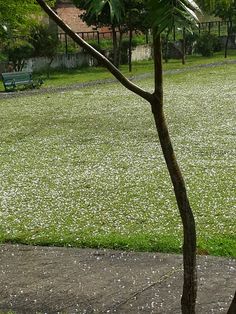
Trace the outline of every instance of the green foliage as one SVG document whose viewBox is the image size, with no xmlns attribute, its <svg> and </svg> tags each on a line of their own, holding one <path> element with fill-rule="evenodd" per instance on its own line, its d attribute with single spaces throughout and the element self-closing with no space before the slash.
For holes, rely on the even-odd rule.
<svg viewBox="0 0 236 314">
<path fill-rule="evenodd" d="M 73 42 L 69 41 L 67 43 L 67 48 L 66 50 L 66 46 L 64 42 L 59 41 L 59 43 L 57 49 L 57 53 L 63 53 L 63 54 L 67 52 L 67 53 L 72 54 L 77 53 L 80 49 L 80 47 Z"/>
<path fill-rule="evenodd" d="M 91 17 L 98 18 L 99 15 L 104 11 L 109 11 L 109 15 L 112 23 L 115 21 L 119 22 L 124 11 L 123 2 L 119 0 L 100 0 L 102 1 L 96 0 L 97 1 L 91 0 L 85 0 L 85 7 L 87 7 L 87 14 L 91 16 Z"/>
<path fill-rule="evenodd" d="M 0 0 L 0 24 L 6 27 L 8 34 L 18 32 L 22 35 L 26 33 L 29 29 L 31 25 L 35 23 L 37 16 L 40 12 L 39 8 L 35 2 L 30 0 L 17 0 L 19 1 L 11 0 Z"/>
<path fill-rule="evenodd" d="M 154 1 L 156 0 L 149 0 L 148 3 L 149 15 L 148 17 L 155 32 L 159 34 L 160 33 L 167 29 L 171 30 L 174 25 L 189 28 L 192 26 L 194 21 L 199 21 L 194 11 L 201 11 L 197 5 L 194 1 L 190 0 L 184 0 L 186 1 L 178 0 L 174 1 L 166 0 Z"/>
<path fill-rule="evenodd" d="M 207 32 L 203 33 L 198 37 L 198 38 L 196 42 L 195 51 L 203 56 L 204 56 L 208 57 L 213 55 L 214 52 L 220 51 L 221 47 L 221 45 L 219 39 L 216 35 L 211 34 Z"/>
<path fill-rule="evenodd" d="M 0 62 L 5 61 L 7 61 L 7 55 L 4 53 L 0 52 Z"/>
<path fill-rule="evenodd" d="M 5 49 L 6 54 L 8 55 L 9 61 L 12 61 L 14 65 L 14 69 L 17 71 L 21 71 L 24 66 L 25 62 L 25 60 L 31 57 L 34 51 L 34 48 L 32 44 L 31 45 L 28 41 L 17 39 L 19 40 L 9 42 L 9 43 Z"/>
<path fill-rule="evenodd" d="M 198 2 L 202 9 L 208 12 L 208 13 L 212 13 L 218 10 L 216 9 L 222 7 L 220 8 L 229 9 L 230 7 L 230 6 L 235 4 L 235 0 L 201 0 L 196 1 Z"/>
<path fill-rule="evenodd" d="M 117 0 L 95 0 L 97 1 L 91 0 L 73 0 L 73 3 L 79 8 L 83 10 L 85 10 L 83 14 L 81 16 L 84 21 L 89 25 L 98 25 L 96 26 L 107 25 L 116 24 L 120 22 L 121 17 L 123 14 L 123 1 Z"/>
<path fill-rule="evenodd" d="M 194 45 L 197 39 L 198 39 L 198 35 L 196 33 L 188 32 L 185 35 L 185 48 L 186 54 L 192 54 L 194 47 Z"/>
<path fill-rule="evenodd" d="M 30 43 L 33 45 L 34 49 L 34 56 L 39 57 L 45 57 L 52 58 L 56 55 L 60 42 L 57 35 L 47 26 L 41 25 L 37 25 L 32 29 Z"/>
<path fill-rule="evenodd" d="M 128 62 L 128 54 L 129 44 L 129 40 L 128 38 L 123 40 L 122 39 L 121 46 L 121 64 L 127 64 Z M 137 42 L 136 38 L 132 38 L 132 42 L 131 46 L 133 50 L 136 46 L 137 48 L 138 40 Z"/>
</svg>

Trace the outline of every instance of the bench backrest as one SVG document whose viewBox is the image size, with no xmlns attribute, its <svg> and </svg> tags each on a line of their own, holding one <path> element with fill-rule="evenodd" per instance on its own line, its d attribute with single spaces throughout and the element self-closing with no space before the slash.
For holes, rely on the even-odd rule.
<svg viewBox="0 0 236 314">
<path fill-rule="evenodd" d="M 2 73 L 2 77 L 5 82 L 10 80 L 21 81 L 30 81 L 32 78 L 32 73 L 30 72 L 4 72 L 6 73 Z"/>
</svg>

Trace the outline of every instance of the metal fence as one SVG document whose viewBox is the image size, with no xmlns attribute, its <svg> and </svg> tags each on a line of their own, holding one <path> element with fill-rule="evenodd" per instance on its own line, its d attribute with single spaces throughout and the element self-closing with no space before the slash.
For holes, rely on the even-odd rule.
<svg viewBox="0 0 236 314">
<path fill-rule="evenodd" d="M 194 32 L 200 34 L 206 32 L 213 34 L 219 37 L 223 36 L 227 36 L 230 25 L 230 21 L 214 21 L 208 22 L 198 23 L 196 28 L 195 28 Z M 112 39 L 112 31 L 103 32 L 96 30 L 95 31 L 83 32 L 78 32 L 77 34 L 87 41 L 91 41 L 95 44 L 100 45 L 101 41 L 107 39 Z M 58 36 L 63 46 L 66 53 L 70 52 L 70 49 L 78 49 L 78 47 L 70 38 L 67 34 L 60 32 Z M 183 29 L 174 27 L 172 32 L 169 36 L 169 39 L 175 41 L 183 38 Z M 145 37 L 144 42 L 148 43 L 152 41 L 150 30 L 144 35 Z M 128 34 L 124 34 L 124 38 L 128 36 Z M 119 36 L 118 32 L 116 36 Z"/>
</svg>

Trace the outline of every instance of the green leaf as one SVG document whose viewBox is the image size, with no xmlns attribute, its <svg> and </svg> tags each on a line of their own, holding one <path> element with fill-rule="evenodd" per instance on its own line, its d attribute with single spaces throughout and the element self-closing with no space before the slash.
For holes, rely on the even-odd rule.
<svg viewBox="0 0 236 314">
<path fill-rule="evenodd" d="M 152 27 L 157 34 L 161 33 L 167 28 L 172 29 L 174 25 L 188 26 L 196 24 L 197 19 L 196 11 L 201 11 L 195 1 L 191 0 L 149 0 L 150 19 Z"/>
<path fill-rule="evenodd" d="M 85 5 L 88 9 L 87 10 L 88 15 L 98 17 L 108 6 L 111 20 L 112 23 L 114 20 L 118 21 L 120 20 L 123 14 L 124 10 L 123 2 L 119 0 L 87 0 L 85 4 Z"/>
</svg>

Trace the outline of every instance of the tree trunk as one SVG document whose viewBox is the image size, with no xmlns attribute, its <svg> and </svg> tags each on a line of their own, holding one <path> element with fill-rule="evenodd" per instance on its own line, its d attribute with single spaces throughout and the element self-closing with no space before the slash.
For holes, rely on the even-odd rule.
<svg viewBox="0 0 236 314">
<path fill-rule="evenodd" d="M 118 58 L 118 62 L 117 60 L 118 67 L 120 66 L 121 62 L 122 46 L 123 35 L 124 33 L 122 29 L 120 27 L 119 29 L 119 38 L 117 50 Z"/>
<path fill-rule="evenodd" d="M 185 65 L 186 48 L 186 31 L 184 26 L 183 30 L 183 34 L 182 47 L 182 64 Z"/>
<path fill-rule="evenodd" d="M 235 293 L 229 309 L 227 313 L 228 314 L 235 314 L 236 312 L 236 290 Z"/>
<path fill-rule="evenodd" d="M 168 41 L 169 43 L 168 35 L 170 34 L 167 34 L 165 38 L 164 53 L 164 57 L 165 63 L 168 63 Z M 163 41 L 162 43 L 162 48 L 163 46 Z"/>
<path fill-rule="evenodd" d="M 150 103 L 154 117 L 159 138 L 163 153 L 167 166 L 174 188 L 175 195 L 177 202 L 183 225 L 184 240 L 183 247 L 184 273 L 184 278 L 183 293 L 181 301 L 182 309 L 182 314 L 195 314 L 195 307 L 197 288 L 196 261 L 196 234 L 194 217 L 189 203 L 183 178 L 175 157 L 168 130 L 163 110 L 163 94 L 162 71 L 162 56 L 160 35 L 156 36 L 153 41 L 154 51 L 155 79 L 155 90 L 153 94 L 151 94 L 136 85 L 130 81 L 104 56 L 88 44 L 60 19 L 58 15 L 54 13 L 43 0 L 36 0 L 44 10 L 71 38 L 105 66 L 119 81 L 124 86 Z"/>
<path fill-rule="evenodd" d="M 116 30 L 114 25 L 112 25 L 112 32 L 113 48 L 113 64 L 117 67 L 119 66 L 118 61 L 118 52 L 117 37 Z"/>
<path fill-rule="evenodd" d="M 50 71 L 51 65 L 53 61 L 54 57 L 52 57 L 49 62 L 47 66 L 47 79 L 51 78 L 50 77 Z"/>
<path fill-rule="evenodd" d="M 133 32 L 132 27 L 130 27 L 129 34 L 129 41 L 128 54 L 128 58 L 129 72 L 132 72 L 132 42 Z"/>
<path fill-rule="evenodd" d="M 192 211 L 189 202 L 183 178 L 175 156 L 167 126 L 163 110 L 163 90 L 162 67 L 162 62 L 161 43 L 160 36 L 156 36 L 153 41 L 154 45 L 155 80 L 155 90 L 151 104 L 155 122 L 158 133 L 161 146 L 174 189 L 176 199 L 183 225 L 183 232 L 184 236 L 183 247 L 184 277 L 183 292 L 181 302 L 183 314 L 195 314 L 195 307 L 197 292 L 196 252 L 196 236 L 195 223 Z"/>
<path fill-rule="evenodd" d="M 228 52 L 227 54 L 228 50 L 228 45 L 229 39 L 229 35 L 228 33 L 226 40 L 225 47 L 224 51 L 225 49 L 224 53 L 224 57 L 227 58 Z"/>
<path fill-rule="evenodd" d="M 228 54 L 228 45 L 230 36 L 232 33 L 232 21 L 229 21 L 229 24 L 227 24 L 227 36 L 226 40 L 225 45 L 224 57 L 227 58 Z"/>
</svg>

